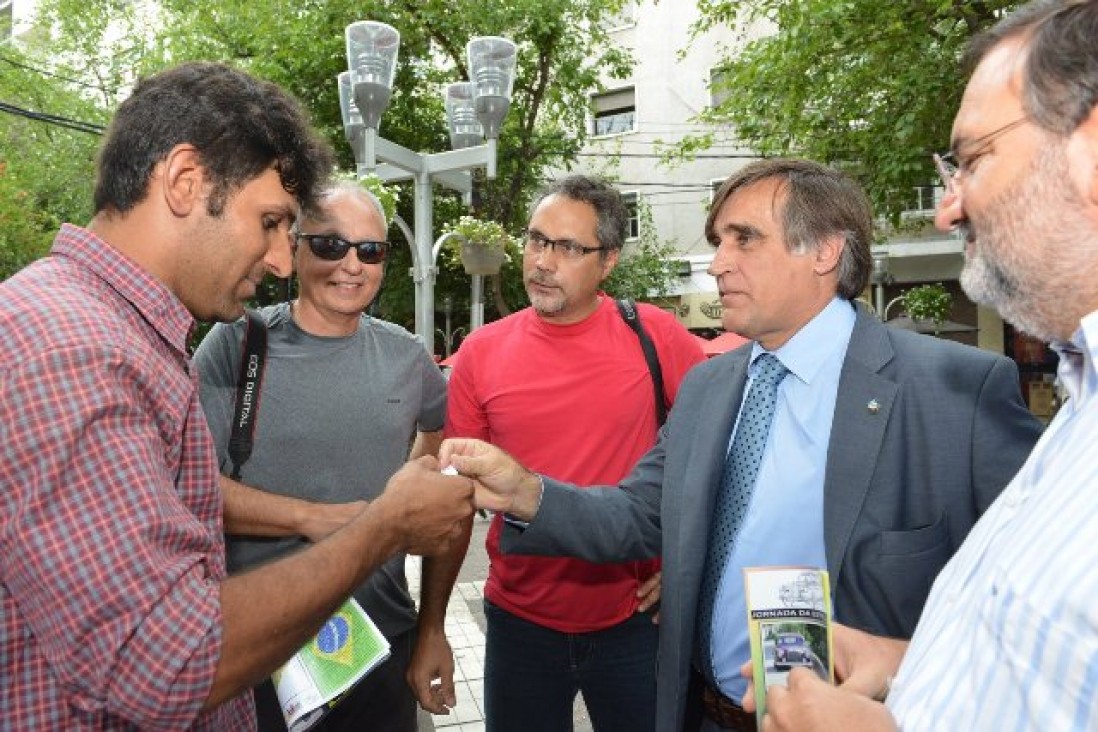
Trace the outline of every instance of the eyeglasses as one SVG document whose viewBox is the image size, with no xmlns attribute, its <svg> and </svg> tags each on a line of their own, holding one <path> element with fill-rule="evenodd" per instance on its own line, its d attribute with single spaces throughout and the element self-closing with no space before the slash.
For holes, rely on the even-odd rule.
<svg viewBox="0 0 1098 732">
<path fill-rule="evenodd" d="M 541 254 L 549 247 L 566 260 L 577 260 L 590 253 L 607 250 L 609 247 L 588 247 L 569 239 L 553 240 L 534 230 L 526 230 L 523 245 L 525 252 L 533 254 Z"/>
<path fill-rule="evenodd" d="M 299 244 L 301 240 L 305 240 L 311 252 L 321 260 L 330 261 L 340 261 L 345 257 L 349 249 L 354 248 L 360 262 L 364 264 L 374 264 L 381 263 L 386 257 L 389 246 L 387 241 L 364 240 L 357 242 L 351 242 L 331 234 L 319 234 L 295 233 L 295 243 Z"/>
<path fill-rule="evenodd" d="M 1023 116 L 972 141 L 971 145 L 976 146 L 971 153 L 962 160 L 959 156 L 959 152 L 954 148 L 942 154 L 934 153 L 932 157 L 946 191 L 953 191 L 958 176 L 970 168 L 975 160 L 987 152 L 994 140 L 1028 121 L 1028 117 Z"/>
</svg>

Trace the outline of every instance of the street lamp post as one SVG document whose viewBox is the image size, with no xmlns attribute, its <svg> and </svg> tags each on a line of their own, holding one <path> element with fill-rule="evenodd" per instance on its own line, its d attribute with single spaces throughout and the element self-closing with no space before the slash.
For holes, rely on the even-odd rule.
<svg viewBox="0 0 1098 732">
<path fill-rule="evenodd" d="M 894 278 L 890 271 L 889 255 L 885 249 L 872 252 L 872 267 L 870 279 L 875 291 L 875 299 L 874 308 L 879 319 L 883 322 L 885 321 L 885 287 L 893 282 Z"/>
<path fill-rule="evenodd" d="M 430 154 L 417 153 L 378 136 L 379 121 L 390 99 L 399 45 L 399 33 L 389 25 L 372 21 L 359 21 L 345 28 L 349 69 L 347 81 L 339 80 L 346 136 L 354 150 L 359 177 L 374 172 L 383 182 L 414 181 L 414 219 L 413 276 L 416 293 L 416 331 L 433 353 L 435 260 L 438 251 L 432 251 L 433 205 L 432 184 L 436 182 L 466 195 L 472 191 L 471 169 L 486 168 L 489 179 L 496 175 L 496 146 L 500 125 L 509 108 L 516 58 L 516 44 L 498 36 L 473 38 L 467 46 L 468 65 L 473 81 L 449 86 L 446 101 L 453 151 Z M 486 136 L 487 144 L 476 144 Z M 345 84 L 347 104 L 343 105 Z"/>
</svg>

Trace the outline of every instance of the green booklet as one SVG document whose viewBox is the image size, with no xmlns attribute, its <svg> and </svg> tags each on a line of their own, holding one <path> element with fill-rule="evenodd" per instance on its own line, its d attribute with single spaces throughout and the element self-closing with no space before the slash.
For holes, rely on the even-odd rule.
<svg viewBox="0 0 1098 732">
<path fill-rule="evenodd" d="M 801 667 L 811 670 L 825 680 L 834 682 L 831 625 L 831 604 L 827 570 L 808 567 L 771 566 L 767 567 L 744 568 L 744 573 L 757 717 L 760 730 L 766 709 L 766 689 L 775 684 L 785 685 L 788 674 L 793 668 Z"/>
<path fill-rule="evenodd" d="M 352 597 L 327 621 L 314 638 L 303 647 L 283 666 L 274 673 L 272 677 L 289 732 L 301 732 L 312 727 L 336 704 L 344 693 L 390 656 L 390 644 L 359 604 Z"/>
</svg>

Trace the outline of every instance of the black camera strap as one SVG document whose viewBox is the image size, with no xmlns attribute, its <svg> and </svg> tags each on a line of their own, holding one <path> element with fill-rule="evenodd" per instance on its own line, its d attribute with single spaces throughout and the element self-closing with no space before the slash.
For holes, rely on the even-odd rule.
<svg viewBox="0 0 1098 732">
<path fill-rule="evenodd" d="M 640 321 L 639 311 L 632 299 L 618 299 L 616 302 L 619 312 L 626 323 L 637 335 L 650 372 L 654 388 L 657 425 L 661 428 L 666 420 L 667 412 L 664 396 L 664 387 L 662 370 L 654 343 Z"/>
<path fill-rule="evenodd" d="M 231 479 L 239 481 L 241 468 L 251 455 L 267 346 L 267 328 L 264 319 L 256 310 L 247 309 L 246 314 L 247 324 L 241 357 L 231 433 L 228 450 L 232 466 Z"/>
</svg>

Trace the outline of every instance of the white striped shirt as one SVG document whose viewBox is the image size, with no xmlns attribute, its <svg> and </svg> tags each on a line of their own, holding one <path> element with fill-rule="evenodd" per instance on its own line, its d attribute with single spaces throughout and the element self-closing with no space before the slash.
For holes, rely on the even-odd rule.
<svg viewBox="0 0 1098 732">
<path fill-rule="evenodd" d="M 887 703 L 903 730 L 993 730 L 1000 732 L 1027 730 L 1098 730 L 1098 370 L 1098 315 L 1098 311 L 1085 317 L 1072 342 L 1061 348 L 1060 378 L 1070 395 L 1018 474 L 976 526 L 936 581 Z"/>
</svg>

